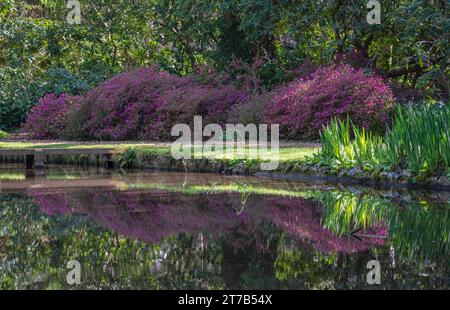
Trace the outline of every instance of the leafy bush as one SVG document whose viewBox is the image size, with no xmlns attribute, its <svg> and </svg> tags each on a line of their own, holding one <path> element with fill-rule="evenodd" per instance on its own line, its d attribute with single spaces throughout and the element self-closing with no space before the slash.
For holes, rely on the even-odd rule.
<svg viewBox="0 0 450 310">
<path fill-rule="evenodd" d="M 60 138 L 71 140 L 87 140 L 92 139 L 86 127 L 86 125 L 89 120 L 89 116 L 90 110 L 85 103 L 84 99 L 80 98 L 80 100 L 78 100 L 78 104 L 72 105 L 66 115 L 66 124 L 64 129 Z"/>
<path fill-rule="evenodd" d="M 97 72 L 97 68 L 90 72 L 83 72 L 79 75 L 72 73 L 65 68 L 55 67 L 38 74 L 4 68 L 0 68 L 0 77 L 2 81 L 0 84 L 0 129 L 7 130 L 18 128 L 25 120 L 27 114 L 34 106 L 38 104 L 40 98 L 48 94 L 52 93 L 56 95 L 66 94 L 75 95 L 80 95 L 84 94 L 95 85 L 104 79 L 104 72 Z"/>
<path fill-rule="evenodd" d="M 77 107 L 82 97 L 63 94 L 59 96 L 55 94 L 48 94 L 39 100 L 38 105 L 34 107 L 28 115 L 25 123 L 22 128 L 22 131 L 30 134 L 32 138 L 39 139 L 55 139 L 60 138 L 63 136 L 67 126 L 67 116 L 69 112 Z"/>
<path fill-rule="evenodd" d="M 394 104 L 394 97 L 391 90 L 384 82 L 382 78 L 375 76 L 366 76 L 363 69 L 355 69 L 347 65 L 322 67 L 305 78 L 297 79 L 278 91 L 280 93 L 268 104 L 265 114 L 266 121 L 270 123 L 279 123 L 281 131 L 285 138 L 297 139 L 302 138 L 317 138 L 321 128 L 329 123 L 332 118 L 350 116 L 356 126 L 374 130 L 383 130 L 388 122 L 388 113 Z"/>
<path fill-rule="evenodd" d="M 135 166 L 137 162 L 137 156 L 136 149 L 134 148 L 127 148 L 125 151 L 116 155 L 115 156 L 114 160 L 118 167 L 123 168 L 131 168 Z"/>
<path fill-rule="evenodd" d="M 6 132 L 0 130 L 0 140 L 3 139 L 5 139 L 9 137 L 9 134 Z"/>
<path fill-rule="evenodd" d="M 0 130 L 9 130 L 17 128 L 24 120 L 27 112 L 32 106 L 34 101 L 37 103 L 39 97 L 42 97 L 44 94 L 40 92 L 36 84 L 27 79 L 26 75 L 20 72 L 17 72 L 8 68 L 0 68 Z"/>
<path fill-rule="evenodd" d="M 88 93 L 85 104 L 90 111 L 87 128 L 91 137 L 104 140 L 145 139 L 154 140 L 170 138 L 170 133 L 172 126 L 178 123 L 192 124 L 194 115 L 202 115 L 205 122 L 224 123 L 227 119 L 227 112 L 235 104 L 245 101 L 246 97 L 245 92 L 241 91 L 230 85 L 219 85 L 215 87 L 202 84 L 191 78 L 182 78 L 160 71 L 154 66 L 118 75 Z"/>
</svg>

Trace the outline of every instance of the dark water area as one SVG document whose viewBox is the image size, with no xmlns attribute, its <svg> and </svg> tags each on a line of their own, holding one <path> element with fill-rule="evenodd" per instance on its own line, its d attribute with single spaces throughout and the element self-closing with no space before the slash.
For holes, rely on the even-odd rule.
<svg viewBox="0 0 450 310">
<path fill-rule="evenodd" d="M 39 174 L 13 167 L 0 169 L 0 288 L 5 289 L 313 289 L 401 289 L 450 288 L 449 251 L 450 223 L 450 191 L 377 190 L 366 187 L 349 187 L 338 184 L 310 183 L 271 178 L 155 172 L 110 172 L 100 169 L 88 170 L 53 168 Z M 79 261 L 81 284 L 67 283 L 68 261 Z M 380 284 L 369 284 L 366 277 L 372 268 L 367 266 L 370 261 L 379 261 Z"/>
</svg>

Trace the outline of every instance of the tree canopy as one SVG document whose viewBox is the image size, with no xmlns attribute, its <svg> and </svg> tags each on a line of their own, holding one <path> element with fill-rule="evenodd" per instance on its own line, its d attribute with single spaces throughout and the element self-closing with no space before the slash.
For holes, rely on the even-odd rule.
<svg viewBox="0 0 450 310">
<path fill-rule="evenodd" d="M 246 0 L 81 0 L 81 23 L 72 25 L 65 20 L 69 11 L 66 0 L 3 0 L 0 4 L 0 74 L 2 81 L 0 87 L 1 127 L 7 128 L 18 124 L 9 117 L 13 114 L 19 122 L 23 120 L 23 111 L 36 103 L 38 98 L 49 92 L 79 94 L 116 73 L 157 63 L 164 70 L 180 75 L 187 75 L 205 66 L 221 71 L 233 72 L 233 64 L 241 66 L 236 72 L 251 70 L 260 78 L 262 89 L 270 89 L 292 78 L 292 71 L 307 60 L 318 65 L 342 59 L 380 74 L 412 90 L 423 92 L 424 96 L 447 100 L 449 92 L 448 5 L 447 0 L 415 0 L 381 1 L 381 24 L 370 25 L 366 19 L 368 12 L 366 0 L 343 1 Z M 7 109 L 9 118 L 4 116 Z"/>
</svg>

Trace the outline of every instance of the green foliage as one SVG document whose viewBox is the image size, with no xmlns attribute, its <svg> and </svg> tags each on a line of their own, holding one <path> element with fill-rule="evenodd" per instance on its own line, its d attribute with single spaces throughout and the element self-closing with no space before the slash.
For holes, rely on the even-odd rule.
<svg viewBox="0 0 450 310">
<path fill-rule="evenodd" d="M 378 148 L 381 143 L 381 138 L 364 129 L 360 129 L 350 124 L 350 119 L 348 118 L 344 121 L 334 119 L 329 126 L 324 127 L 321 133 L 322 148 L 316 156 L 317 163 L 328 165 L 335 169 L 357 166 L 362 168 L 371 167 L 379 163 L 376 156 Z"/>
<path fill-rule="evenodd" d="M 395 123 L 384 139 L 385 143 L 384 153 L 391 163 L 395 165 L 406 161 L 407 166 L 410 170 L 422 173 L 439 172 L 441 169 L 450 168 L 450 104 L 442 107 L 423 105 L 415 108 L 411 107 L 404 109 L 398 109 Z"/>
<path fill-rule="evenodd" d="M 117 165 L 121 168 L 131 168 L 136 166 L 137 162 L 137 153 L 136 148 L 128 148 L 123 152 L 121 152 L 115 155 L 114 160 Z"/>
<path fill-rule="evenodd" d="M 80 25 L 70 25 L 64 20 L 68 12 L 65 0 L 28 1 L 2 0 L 0 4 L 0 116 L 0 130 L 18 127 L 31 107 L 35 105 L 38 99 L 49 92 L 78 95 L 117 73 L 157 63 L 165 70 L 180 75 L 190 74 L 204 64 L 222 71 L 229 71 L 232 60 L 237 59 L 250 66 L 259 63 L 252 73 L 259 82 L 257 91 L 271 89 L 293 78 L 297 67 L 309 59 L 315 64 L 338 61 L 340 55 L 356 55 L 358 61 L 348 61 L 356 66 L 365 67 L 368 72 L 376 71 L 428 97 L 448 99 L 450 89 L 448 81 L 448 0 L 431 1 L 421 0 L 381 1 L 382 21 L 381 25 L 369 25 L 366 21 L 366 0 L 348 1 L 321 1 L 221 0 L 134 0 L 81 0 L 82 21 Z M 230 74 L 236 80 L 243 77 Z"/>
<path fill-rule="evenodd" d="M 152 48 L 153 44 L 149 37 L 147 1 L 114 1 L 104 0 L 93 3 L 81 0 L 83 19 L 82 25 L 70 25 L 65 22 L 66 11 L 66 0 L 50 0 L 43 2 L 26 2 L 7 0 L 1 2 L 0 11 L 0 84 L 0 129 L 10 129 L 19 127 L 24 120 L 27 112 L 37 103 L 39 98 L 48 93 L 80 95 L 84 93 L 92 87 L 126 68 L 154 63 Z"/>
<path fill-rule="evenodd" d="M 5 129 L 7 130 L 17 128 L 25 120 L 26 114 L 31 108 L 37 104 L 40 98 L 49 93 L 62 94 L 62 93 L 76 95 L 83 94 L 87 91 L 94 85 L 104 79 L 98 76 L 99 72 L 91 71 L 89 75 L 83 76 L 76 75 L 63 68 L 51 68 L 41 74 L 37 74 L 27 79 L 26 74 L 18 69 L 14 70 L 0 68 L 0 75 L 2 79 L 0 86 L 0 129 Z"/>
<path fill-rule="evenodd" d="M 322 148 L 311 160 L 315 163 L 328 165 L 337 170 L 342 168 L 359 167 L 363 169 L 383 168 L 390 169 L 407 169 L 421 177 L 436 175 L 446 175 L 450 165 L 450 104 L 441 106 L 423 105 L 416 107 L 398 108 L 393 127 L 382 138 L 350 125 L 350 121 L 333 120 L 330 125 L 324 128 L 321 134 Z"/>
<path fill-rule="evenodd" d="M 6 132 L 0 130 L 0 140 L 3 139 L 5 139 L 9 137 L 9 134 Z"/>
</svg>

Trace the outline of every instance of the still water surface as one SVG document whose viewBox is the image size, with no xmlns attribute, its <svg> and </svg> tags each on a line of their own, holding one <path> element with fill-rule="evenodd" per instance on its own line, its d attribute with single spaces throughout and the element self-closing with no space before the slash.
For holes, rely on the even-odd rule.
<svg viewBox="0 0 450 310">
<path fill-rule="evenodd" d="M 20 168 L 0 169 L 0 289 L 59 289 L 63 288 L 94 289 L 293 289 L 450 288 L 449 251 L 450 221 L 450 192 L 376 190 L 362 187 L 347 187 L 337 184 L 318 184 L 279 179 L 199 174 L 137 172 L 108 172 L 101 170 L 75 170 L 56 168 L 46 170 L 44 175 L 29 175 Z M 66 265 L 71 260 L 79 260 L 81 267 L 81 285 L 68 285 L 66 278 L 69 270 Z M 368 263 L 372 259 L 380 262 L 381 284 L 368 285 L 367 281 Z"/>
</svg>

